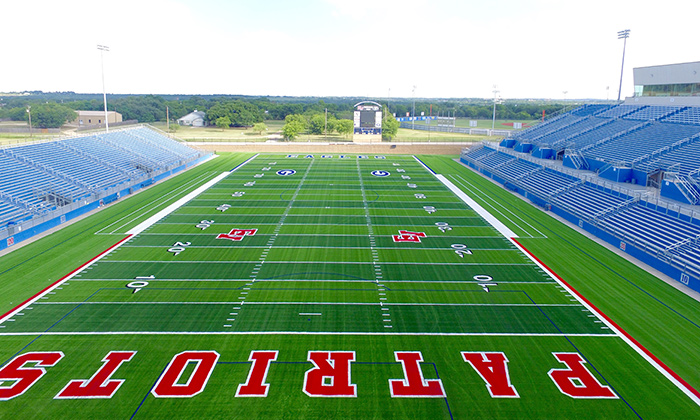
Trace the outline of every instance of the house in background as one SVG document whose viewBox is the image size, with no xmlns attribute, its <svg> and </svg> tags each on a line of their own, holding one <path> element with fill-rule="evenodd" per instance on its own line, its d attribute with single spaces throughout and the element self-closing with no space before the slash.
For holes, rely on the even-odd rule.
<svg viewBox="0 0 700 420">
<path fill-rule="evenodd" d="M 196 110 L 186 115 L 181 118 L 177 119 L 177 123 L 182 126 L 202 127 L 207 125 L 206 118 L 206 112 Z"/>
</svg>

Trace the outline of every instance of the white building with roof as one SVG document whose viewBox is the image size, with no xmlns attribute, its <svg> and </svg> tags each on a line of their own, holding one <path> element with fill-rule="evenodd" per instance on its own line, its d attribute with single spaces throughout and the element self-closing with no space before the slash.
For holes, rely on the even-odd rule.
<svg viewBox="0 0 700 420">
<path fill-rule="evenodd" d="M 182 126 L 202 127 L 207 125 L 206 118 L 206 112 L 196 110 L 186 115 L 181 118 L 177 119 L 177 123 Z"/>
</svg>

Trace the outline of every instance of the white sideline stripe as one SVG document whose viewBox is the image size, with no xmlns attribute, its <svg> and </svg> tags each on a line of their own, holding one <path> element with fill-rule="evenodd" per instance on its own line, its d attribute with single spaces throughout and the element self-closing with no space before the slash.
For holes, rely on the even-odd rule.
<svg viewBox="0 0 700 420">
<path fill-rule="evenodd" d="M 414 155 L 413 158 L 417 162 L 436 177 L 443 184 L 458 197 L 505 237 L 508 238 L 515 238 L 519 237 L 504 224 L 456 186 L 443 175 L 435 173 Z"/>
<path fill-rule="evenodd" d="M 202 185 L 186 195 L 165 208 L 130 230 L 126 233 L 132 235 L 137 235 L 177 209 L 193 199 L 200 194 L 232 173 L 233 171 L 226 171 L 206 183 Z M 242 167 L 253 159 L 259 155 L 256 154 L 235 168 L 234 171 Z"/>
<path fill-rule="evenodd" d="M 138 335 L 306 335 L 369 336 L 474 336 L 497 337 L 608 337 L 619 338 L 614 334 L 596 334 L 590 333 L 572 334 L 550 333 L 426 333 L 394 332 L 390 333 L 384 332 L 313 332 L 287 331 L 272 331 L 268 332 L 256 331 L 251 332 L 235 331 L 205 332 L 161 331 L 133 331 L 111 332 L 52 332 L 38 331 L 36 332 L 0 333 L 0 337 L 5 336 L 63 336 L 78 335 L 93 336 Z"/>
<path fill-rule="evenodd" d="M 518 236 L 504 224 L 485 209 L 445 177 L 439 174 L 435 174 L 435 177 L 439 179 L 443 184 L 482 217 L 492 226 L 507 238 L 517 238 Z"/>
<path fill-rule="evenodd" d="M 140 215 L 134 216 L 137 213 L 145 211 L 148 212 L 152 207 L 156 207 L 169 200 L 173 196 L 180 194 L 181 190 L 186 190 L 192 185 L 199 183 L 202 178 L 206 178 L 212 174 L 208 171 L 179 187 L 161 196 L 158 200 L 150 202 L 147 204 L 137 209 L 125 216 L 95 232 L 96 235 L 112 235 L 118 230 L 132 222 L 134 220 L 140 217 Z M 127 218 L 131 218 L 108 233 L 100 233 L 123 221 Z M 215 157 L 219 155 L 214 155 Z"/>
<path fill-rule="evenodd" d="M 580 303 L 584 307 L 606 325 L 609 330 L 613 332 L 615 336 L 620 338 L 624 341 L 636 352 L 672 383 L 695 403 L 700 407 L 700 399 L 691 391 L 670 374 L 667 370 L 663 368 L 632 341 L 624 334 L 623 334 L 594 308 L 583 300 L 571 289 L 565 284 L 561 282 L 554 274 L 522 248 L 517 242 L 511 239 L 511 242 L 520 249 L 529 259 L 543 270 L 563 288 L 575 297 Z"/>
</svg>

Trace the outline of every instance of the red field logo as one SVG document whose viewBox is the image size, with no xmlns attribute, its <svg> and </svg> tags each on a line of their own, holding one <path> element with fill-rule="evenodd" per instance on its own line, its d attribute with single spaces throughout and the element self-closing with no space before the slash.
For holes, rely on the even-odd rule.
<svg viewBox="0 0 700 420">
<path fill-rule="evenodd" d="M 232 229 L 228 234 L 222 233 L 217 235 L 216 239 L 226 239 L 234 241 L 240 241 L 246 236 L 254 236 L 257 232 L 258 229 Z"/>
<path fill-rule="evenodd" d="M 402 230 L 399 230 L 399 235 L 392 235 L 393 241 L 396 242 L 411 242 L 418 243 L 422 242 L 420 238 L 425 238 L 426 234 L 423 232 L 414 232 Z"/>
</svg>

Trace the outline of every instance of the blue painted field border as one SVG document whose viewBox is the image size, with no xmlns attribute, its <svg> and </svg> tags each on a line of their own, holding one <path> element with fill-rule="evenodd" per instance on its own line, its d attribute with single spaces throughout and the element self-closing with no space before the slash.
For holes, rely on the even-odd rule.
<svg viewBox="0 0 700 420">
<path fill-rule="evenodd" d="M 249 162 L 256 158 L 260 154 L 255 154 L 255 155 L 251 157 L 245 161 L 241 163 L 229 171 L 229 172 L 233 172 L 235 171 Z"/>
<path fill-rule="evenodd" d="M 429 171 L 434 175 L 436 175 L 438 174 L 434 171 L 426 164 L 419 158 L 417 156 L 413 155 L 413 158 L 416 160 Z"/>
</svg>

